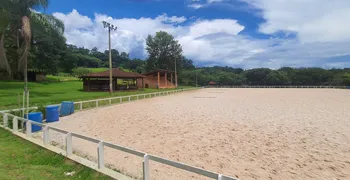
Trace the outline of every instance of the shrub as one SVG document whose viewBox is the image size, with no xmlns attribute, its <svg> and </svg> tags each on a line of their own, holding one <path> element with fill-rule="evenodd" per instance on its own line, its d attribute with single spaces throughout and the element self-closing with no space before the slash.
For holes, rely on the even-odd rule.
<svg viewBox="0 0 350 180">
<path fill-rule="evenodd" d="M 86 68 L 78 67 L 80 68 L 73 69 L 72 76 L 77 77 L 83 76 L 89 74 L 87 73 L 92 73 L 90 72 L 92 71 L 87 68 Z"/>
</svg>

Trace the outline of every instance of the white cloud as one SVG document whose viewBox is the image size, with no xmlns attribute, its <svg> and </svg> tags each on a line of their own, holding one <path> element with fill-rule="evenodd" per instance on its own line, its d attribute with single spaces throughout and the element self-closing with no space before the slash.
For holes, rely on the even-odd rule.
<svg viewBox="0 0 350 180">
<path fill-rule="evenodd" d="M 75 8 L 69 14 L 57 13 L 53 13 L 54 16 L 59 19 L 62 20 L 65 25 L 65 27 L 66 31 L 70 31 L 76 29 L 86 29 L 92 26 L 93 24 L 93 23 L 89 17 L 80 15 Z"/>
<path fill-rule="evenodd" d="M 203 1 L 199 0 L 189 0 L 188 3 L 188 7 L 195 9 L 199 9 L 200 8 L 206 7 L 211 4 L 216 3 L 227 1 L 229 0 L 201 0 Z"/>
<path fill-rule="evenodd" d="M 304 43 L 313 42 L 325 42 L 350 41 L 350 28 L 349 24 L 350 14 L 350 0 L 278 0 L 280 1 L 272 0 L 242 0 L 262 10 L 262 14 L 266 22 L 260 26 L 260 31 L 267 34 L 272 34 L 281 31 L 288 31 L 295 32 L 299 40 Z"/>
<path fill-rule="evenodd" d="M 236 20 L 226 19 L 218 19 L 214 20 L 200 20 L 196 22 L 191 26 L 190 27 L 190 35 L 195 38 L 200 37 L 206 35 L 218 33 L 225 33 L 233 35 L 236 35 L 244 29 L 244 27 L 238 24 Z"/>
<path fill-rule="evenodd" d="M 194 3 L 196 4 L 190 4 L 187 6 L 194 9 L 198 9 L 203 7 L 203 5 L 201 4 Z"/>
<path fill-rule="evenodd" d="M 166 13 L 165 13 L 161 15 L 156 18 L 162 21 L 160 22 L 171 23 L 182 23 L 186 21 L 188 19 L 183 16 L 179 17 L 176 16 L 168 17 Z"/>
<path fill-rule="evenodd" d="M 287 65 L 294 66 L 337 65 L 337 66 L 349 64 L 340 62 L 325 62 L 324 59 L 330 59 L 341 56 L 350 56 L 350 41 L 338 41 L 333 35 L 332 42 L 304 41 L 299 40 L 302 36 L 298 35 L 299 39 L 270 38 L 272 39 L 258 39 L 238 34 L 246 28 L 239 24 L 236 20 L 232 19 L 195 20 L 194 22 L 183 24 L 187 19 L 186 17 L 168 16 L 164 14 L 154 18 L 128 18 L 116 19 L 103 14 L 96 14 L 93 19 L 79 14 L 75 9 L 70 13 L 66 14 L 58 13 L 53 13 L 56 17 L 64 21 L 66 28 L 65 35 L 69 44 L 70 43 L 88 48 L 97 47 L 101 52 L 108 48 L 108 39 L 107 30 L 103 28 L 102 21 L 107 21 L 114 25 L 118 26 L 118 30 L 112 33 L 112 48 L 127 52 L 134 56 L 146 58 L 147 54 L 145 50 L 145 38 L 150 34 L 154 34 L 158 31 L 165 31 L 173 35 L 182 45 L 185 56 L 194 60 L 197 64 L 239 66 L 246 68 L 257 67 L 269 67 L 276 68 Z M 272 33 L 283 30 L 282 25 L 274 23 L 268 19 L 266 23 L 261 29 L 267 28 Z M 317 29 L 309 31 L 317 35 L 324 31 Z M 346 38 L 347 35 L 342 36 L 342 32 L 338 35 Z M 297 33 L 302 32 L 298 29 Z"/>
<path fill-rule="evenodd" d="M 212 3 L 225 1 L 223 0 L 207 0 L 207 3 Z"/>
</svg>

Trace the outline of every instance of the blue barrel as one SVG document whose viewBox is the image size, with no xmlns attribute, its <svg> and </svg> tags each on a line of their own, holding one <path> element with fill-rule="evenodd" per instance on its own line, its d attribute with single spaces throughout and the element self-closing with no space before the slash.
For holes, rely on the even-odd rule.
<svg viewBox="0 0 350 180">
<path fill-rule="evenodd" d="M 60 112 L 60 116 L 67 116 L 74 113 L 74 102 L 68 101 L 64 101 L 61 103 Z"/>
<path fill-rule="evenodd" d="M 46 121 L 47 123 L 54 122 L 58 121 L 59 119 L 59 106 L 47 106 L 46 109 Z"/>
<path fill-rule="evenodd" d="M 41 112 L 30 112 L 32 113 L 28 113 L 28 119 L 35 122 L 42 123 L 42 120 L 43 116 Z M 42 128 L 43 127 L 33 124 L 32 125 L 32 132 L 36 132 L 41 130 Z M 26 115 L 25 117 L 27 117 Z"/>
</svg>

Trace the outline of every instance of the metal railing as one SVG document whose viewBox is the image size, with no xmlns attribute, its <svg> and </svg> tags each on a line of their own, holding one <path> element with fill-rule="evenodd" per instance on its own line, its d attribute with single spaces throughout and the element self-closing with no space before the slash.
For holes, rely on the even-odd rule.
<svg viewBox="0 0 350 180">
<path fill-rule="evenodd" d="M 170 160 L 153 155 L 142 152 L 118 145 L 107 142 L 94 138 L 63 130 L 59 128 L 36 122 L 26 119 L 7 113 L 0 112 L 0 115 L 2 115 L 3 122 L 2 126 L 6 129 L 10 130 L 14 132 L 19 132 L 18 125 L 18 121 L 26 122 L 25 131 L 24 131 L 27 137 L 32 137 L 32 124 L 42 127 L 43 135 L 43 143 L 46 147 L 50 144 L 50 140 L 49 131 L 52 130 L 60 133 L 65 134 L 65 155 L 68 157 L 73 154 L 73 144 L 72 137 L 74 137 L 85 140 L 90 142 L 97 143 L 97 165 L 98 169 L 102 169 L 106 168 L 104 160 L 104 147 L 108 147 L 143 158 L 143 169 L 142 167 L 143 175 L 143 180 L 150 180 L 150 161 L 154 161 L 163 164 L 201 175 L 212 179 L 223 180 L 238 180 L 232 177 L 209 171 L 182 163 Z M 12 129 L 8 129 L 8 122 L 12 117 Z"/>
<path fill-rule="evenodd" d="M 216 85 L 212 86 L 205 86 L 205 88 L 316 88 L 333 89 L 350 89 L 348 86 L 315 86 L 309 85 L 310 86 L 302 85 L 304 86 L 287 85 L 289 86 L 283 85 L 270 86 L 266 85 L 267 86 L 261 85 L 254 85 L 250 86 L 246 85 L 236 86 Z"/>
</svg>

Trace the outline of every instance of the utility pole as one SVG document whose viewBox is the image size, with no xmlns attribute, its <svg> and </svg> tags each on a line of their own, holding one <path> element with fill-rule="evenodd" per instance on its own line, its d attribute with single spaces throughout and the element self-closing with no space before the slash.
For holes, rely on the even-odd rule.
<svg viewBox="0 0 350 180">
<path fill-rule="evenodd" d="M 197 65 L 195 69 L 196 71 L 196 77 L 195 82 L 196 80 L 195 84 L 196 82 L 196 87 L 198 87 L 198 82 L 197 84 L 198 80 L 198 78 L 197 71 L 198 73 L 197 67 Z"/>
<path fill-rule="evenodd" d="M 175 59 L 175 84 L 176 90 L 178 88 L 177 75 L 177 69 L 176 56 Z"/>
<path fill-rule="evenodd" d="M 111 47 L 111 39 L 110 34 L 111 30 L 117 30 L 117 26 L 112 25 L 109 23 L 105 21 L 102 21 L 102 22 L 104 26 L 104 28 L 108 28 L 109 50 L 109 72 L 110 70 L 109 79 L 110 83 L 109 84 L 110 94 L 114 93 L 113 92 L 113 85 L 112 68 L 112 64 Z"/>
</svg>

